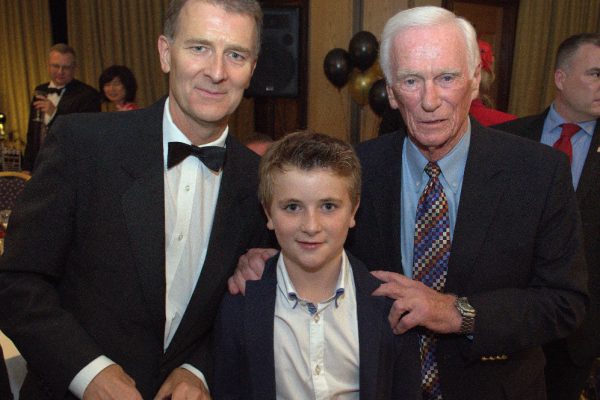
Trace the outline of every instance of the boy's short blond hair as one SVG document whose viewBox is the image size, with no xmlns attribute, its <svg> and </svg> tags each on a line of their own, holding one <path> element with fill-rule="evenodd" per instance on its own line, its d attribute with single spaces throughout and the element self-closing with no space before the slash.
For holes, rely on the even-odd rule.
<svg viewBox="0 0 600 400">
<path fill-rule="evenodd" d="M 264 207 L 268 208 L 271 204 L 273 194 L 274 172 L 284 172 L 291 168 L 297 168 L 301 170 L 308 171 L 318 168 L 323 169 L 329 169 L 338 176 L 345 179 L 353 208 L 358 204 L 360 198 L 361 184 L 361 168 L 360 163 L 351 145 L 343 141 L 324 134 L 307 131 L 299 131 L 287 135 L 274 143 L 262 157 L 259 169 L 259 198 Z"/>
</svg>

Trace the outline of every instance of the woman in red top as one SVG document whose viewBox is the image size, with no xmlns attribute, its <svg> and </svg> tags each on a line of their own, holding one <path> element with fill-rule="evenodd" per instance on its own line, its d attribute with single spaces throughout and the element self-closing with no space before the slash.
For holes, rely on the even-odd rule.
<svg viewBox="0 0 600 400">
<path fill-rule="evenodd" d="M 488 92 L 495 78 L 493 68 L 494 57 L 492 47 L 488 42 L 478 39 L 478 43 L 481 56 L 481 72 L 480 93 L 478 98 L 472 101 L 469 112 L 471 116 L 475 118 L 478 122 L 484 126 L 489 126 L 513 120 L 517 118 L 515 115 L 510 114 L 494 109 L 491 101 L 488 96 L 481 92 Z"/>
<path fill-rule="evenodd" d="M 114 65 L 105 69 L 99 77 L 99 85 L 103 98 L 102 111 L 127 111 L 141 108 L 135 103 L 135 99 L 137 88 L 137 83 L 135 77 L 130 69 L 124 66 L 118 65 Z"/>
</svg>

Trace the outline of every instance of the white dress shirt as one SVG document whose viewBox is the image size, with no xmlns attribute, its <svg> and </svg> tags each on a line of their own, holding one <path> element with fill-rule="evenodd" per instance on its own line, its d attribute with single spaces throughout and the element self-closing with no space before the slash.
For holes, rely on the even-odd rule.
<svg viewBox="0 0 600 400">
<path fill-rule="evenodd" d="M 174 141 L 191 144 L 190 140 L 175 126 L 168 111 L 169 100 L 166 101 L 163 123 L 163 141 L 165 176 L 165 207 L 166 251 L 166 317 L 164 343 L 165 350 L 177 330 L 200 275 L 206 255 L 223 171 L 215 172 L 206 167 L 197 157 L 191 156 L 167 171 L 166 167 L 169 142 Z M 217 140 L 202 146 L 217 146 L 224 147 L 228 131 L 227 128 Z"/>
<path fill-rule="evenodd" d="M 44 113 L 44 124 L 47 125 L 51 122 L 55 115 L 57 111 L 58 104 L 63 96 L 65 91 L 65 86 L 59 89 L 61 89 L 61 94 L 59 95 L 55 93 L 51 93 L 47 95 L 47 99 L 55 106 L 54 112 L 52 114 L 48 114 Z M 51 81 L 48 86 L 50 88 L 58 88 L 55 83 Z"/>
<path fill-rule="evenodd" d="M 201 273 L 207 250 L 223 171 L 215 172 L 209 169 L 196 157 L 190 156 L 174 167 L 167 170 L 168 142 L 175 141 L 191 144 L 190 140 L 173 123 L 169 110 L 169 99 L 166 99 L 163 117 L 163 158 L 164 164 L 166 260 L 165 273 L 166 292 L 165 313 L 164 350 L 166 350 L 178 328 Z M 80 398 L 93 378 L 105 368 L 115 362 L 104 356 L 100 356 L 85 367 L 76 375 L 69 387 L 70 391 Z M 229 131 L 227 127 L 217 140 L 202 146 L 224 146 Z M 203 373 L 188 363 L 181 366 L 187 369 L 201 379 L 208 388 Z"/>
<path fill-rule="evenodd" d="M 351 266 L 344 251 L 340 273 L 336 287 L 329 299 L 318 304 L 314 304 L 299 298 L 287 272 L 282 255 L 279 256 L 277 267 L 277 294 L 275 307 L 274 334 L 275 375 L 277 399 L 313 399 L 317 400 L 334 399 L 359 399 L 359 345 L 355 287 Z"/>
</svg>

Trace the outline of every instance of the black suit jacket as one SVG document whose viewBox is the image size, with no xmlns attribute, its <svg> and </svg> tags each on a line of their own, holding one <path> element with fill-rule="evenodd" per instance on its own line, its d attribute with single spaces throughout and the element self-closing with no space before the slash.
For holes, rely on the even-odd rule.
<svg viewBox="0 0 600 400">
<path fill-rule="evenodd" d="M 216 325 L 216 376 L 213 394 L 216 400 L 227 399 L 244 399 L 267 400 L 276 398 L 276 388 L 274 362 L 274 319 L 277 285 L 276 267 L 278 255 L 267 262 L 263 276 L 260 281 L 247 281 L 246 296 L 226 294 Z M 418 338 L 414 331 L 400 336 L 393 335 L 387 320 L 391 302 L 385 298 L 370 295 L 381 283 L 372 276 L 362 262 L 348 254 L 355 282 L 358 324 L 360 369 L 359 373 L 360 387 L 360 398 L 364 400 L 421 399 Z"/>
<path fill-rule="evenodd" d="M 204 372 L 210 384 L 212 375 L 211 337 L 214 319 L 226 287 L 226 280 L 231 275 L 239 257 L 248 248 L 269 245 L 264 217 L 256 195 L 258 157 L 229 135 L 226 142 L 227 152 L 208 250 L 201 275 L 181 323 L 168 348 L 163 352 L 165 313 L 165 228 L 162 127 L 164 100 L 146 109 L 121 113 L 73 114 L 57 119 L 40 153 L 38 167 L 13 212 L 4 255 L 0 260 L 0 327 L 15 343 L 26 359 L 29 371 L 23 390 L 29 398 L 66 398 L 69 382 L 86 364 L 104 353 L 132 376 L 144 398 L 152 398 L 168 374 L 183 363 L 189 363 Z"/>
<path fill-rule="evenodd" d="M 583 317 L 587 299 L 581 228 L 566 157 L 545 146 L 481 126 L 471 118 L 472 135 L 464 175 L 461 196 L 451 249 L 445 292 L 467 297 L 478 312 L 472 339 L 462 335 L 442 335 L 438 343 L 438 360 L 444 399 L 545 399 L 542 343 L 570 334 Z M 400 131 L 361 144 L 357 149 L 363 168 L 363 190 L 355 228 L 349 239 L 349 250 L 369 266 L 402 273 L 400 240 L 401 224 L 400 216 L 401 156 L 405 135 Z"/>
<path fill-rule="evenodd" d="M 92 87 L 78 80 L 75 79 L 65 86 L 65 90 L 57 107 L 56 114 L 49 124 L 49 128 L 55 120 L 57 116 L 73 113 L 90 112 L 99 112 L 101 101 L 100 94 Z M 35 110 L 33 106 L 34 99 L 31 100 L 29 120 L 27 135 L 27 141 L 22 164 L 24 170 L 32 171 L 34 167 L 36 158 L 41 145 L 41 123 L 33 121 L 35 114 Z M 37 86 L 35 90 L 47 91 L 49 86 L 49 82 Z"/>
<path fill-rule="evenodd" d="M 585 245 L 585 252 L 588 269 L 590 302 L 586 318 L 577 331 L 567 339 L 567 344 L 572 360 L 576 363 L 588 363 L 590 359 L 600 356 L 600 151 L 600 120 L 598 118 L 576 192 L 577 199 L 582 221 Z M 514 121 L 496 126 L 495 128 L 540 142 L 544 124 L 549 108 L 543 114 L 521 118 Z"/>
</svg>

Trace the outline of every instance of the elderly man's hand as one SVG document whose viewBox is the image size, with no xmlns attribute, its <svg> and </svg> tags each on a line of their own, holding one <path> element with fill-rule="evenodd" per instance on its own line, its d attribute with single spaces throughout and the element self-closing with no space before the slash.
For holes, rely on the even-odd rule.
<svg viewBox="0 0 600 400">
<path fill-rule="evenodd" d="M 84 392 L 83 400 L 142 400 L 142 396 L 136 389 L 134 380 L 128 375 L 124 371 L 118 364 L 112 364 L 104 369 L 94 377 Z"/>
<path fill-rule="evenodd" d="M 277 249 L 261 248 L 252 248 L 239 258 L 238 264 L 233 276 L 229 278 L 228 283 L 229 292 L 233 295 L 240 293 L 245 295 L 245 285 L 247 280 L 259 280 L 261 277 L 264 270 L 265 262 L 277 253 Z"/>
<path fill-rule="evenodd" d="M 155 400 L 210 400 L 211 398 L 209 393 L 203 382 L 196 375 L 184 368 L 177 368 L 172 371 L 159 390 L 154 399 Z"/>
<path fill-rule="evenodd" d="M 421 282 L 410 279 L 400 274 L 386 271 L 373 271 L 372 274 L 384 283 L 372 294 L 378 296 L 385 296 L 395 300 L 391 309 L 388 319 L 395 334 L 401 334 L 417 326 L 421 326 L 437 333 L 455 333 L 460 331 L 462 317 L 454 305 L 455 296 L 438 292 L 426 286 Z"/>
</svg>

